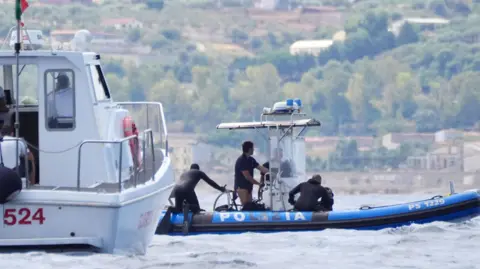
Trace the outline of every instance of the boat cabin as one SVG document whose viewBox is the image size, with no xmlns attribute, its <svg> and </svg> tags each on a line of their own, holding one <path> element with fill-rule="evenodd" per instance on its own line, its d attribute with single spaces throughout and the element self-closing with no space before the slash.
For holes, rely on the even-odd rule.
<svg viewBox="0 0 480 269">
<path fill-rule="evenodd" d="M 299 183 L 306 180 L 306 159 L 304 134 L 308 127 L 317 127 L 322 124 L 316 119 L 306 117 L 306 114 L 300 112 L 300 108 L 275 110 L 275 105 L 273 110 L 269 109 L 261 114 L 261 121 L 255 122 L 242 122 L 222 123 L 217 126 L 217 129 L 240 130 L 250 129 L 260 131 L 264 130 L 263 136 L 268 142 L 268 149 L 267 160 L 269 163 L 269 181 L 266 182 L 266 190 L 269 198 L 266 202 L 266 206 L 272 210 L 288 210 L 288 192 Z"/>
<path fill-rule="evenodd" d="M 16 77 L 17 61 L 15 51 L 0 51 L 0 86 L 5 96 L 0 102 L 0 124 L 15 124 L 15 108 L 18 100 L 19 126 L 19 137 L 24 139 L 35 158 L 36 168 L 36 187 L 54 188 L 88 188 L 106 182 L 118 182 L 119 178 L 128 178 L 132 175 L 133 159 L 127 140 L 119 151 L 120 144 L 101 142 L 107 140 L 116 140 L 125 138 L 122 122 L 130 112 L 112 101 L 110 91 L 100 63 L 100 56 L 92 52 L 50 51 L 20 51 L 18 62 L 18 86 Z"/>
</svg>

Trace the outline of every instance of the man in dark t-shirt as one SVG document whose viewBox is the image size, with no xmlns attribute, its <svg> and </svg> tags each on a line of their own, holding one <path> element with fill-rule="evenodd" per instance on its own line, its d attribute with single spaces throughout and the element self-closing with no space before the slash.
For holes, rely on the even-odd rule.
<svg viewBox="0 0 480 269">
<path fill-rule="evenodd" d="M 254 149 L 254 145 L 252 141 L 247 141 L 242 144 L 242 149 L 243 153 L 237 160 L 235 164 L 235 182 L 234 187 L 240 199 L 242 206 L 252 201 L 252 195 L 253 185 L 260 185 L 262 184 L 253 178 L 253 173 L 254 169 L 257 169 L 264 173 L 268 173 L 268 169 L 258 164 L 258 163 L 252 156 Z"/>
</svg>

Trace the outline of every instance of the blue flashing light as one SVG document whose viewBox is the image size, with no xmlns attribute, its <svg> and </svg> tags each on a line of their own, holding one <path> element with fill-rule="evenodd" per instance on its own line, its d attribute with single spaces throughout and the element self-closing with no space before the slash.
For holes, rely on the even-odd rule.
<svg viewBox="0 0 480 269">
<path fill-rule="evenodd" d="M 302 103 L 301 99 L 297 98 L 293 101 L 297 104 L 297 105 L 299 108 L 302 107 Z"/>
<path fill-rule="evenodd" d="M 288 99 L 286 100 L 286 104 L 288 107 L 292 107 L 294 103 L 293 99 Z"/>
</svg>

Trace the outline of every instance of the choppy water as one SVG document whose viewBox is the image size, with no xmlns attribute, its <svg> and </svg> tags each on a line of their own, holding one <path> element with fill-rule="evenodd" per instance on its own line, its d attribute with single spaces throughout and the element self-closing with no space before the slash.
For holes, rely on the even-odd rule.
<svg viewBox="0 0 480 269">
<path fill-rule="evenodd" d="M 48 254 L 41 252 L 6 254 L 0 254 L 0 269 L 32 268 L 39 269 L 52 268 L 105 269 L 190 268 L 254 268 L 277 269 L 308 268 L 337 268 L 341 269 L 356 268 L 445 268 L 480 269 L 480 217 L 467 222 L 455 224 L 438 222 L 426 225 L 415 225 L 403 228 L 378 231 L 329 230 L 318 232 L 308 232 L 265 234 L 221 235 L 206 235 L 183 237 L 156 236 L 146 256 L 127 256 L 85 253 Z M 337 195 L 335 207 L 339 209 L 348 208 L 355 208 L 363 204 L 378 205 L 395 203 L 427 198 L 433 195 L 381 195 L 345 196 Z M 215 196 L 210 193 L 206 199 L 201 199 L 202 207 L 209 210 Z"/>
</svg>

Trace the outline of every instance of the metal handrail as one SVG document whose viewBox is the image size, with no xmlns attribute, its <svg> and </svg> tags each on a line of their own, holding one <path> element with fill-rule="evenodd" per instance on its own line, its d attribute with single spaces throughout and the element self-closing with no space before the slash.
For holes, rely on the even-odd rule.
<svg viewBox="0 0 480 269">
<path fill-rule="evenodd" d="M 165 138 L 165 145 L 166 157 L 168 157 L 168 134 L 165 117 L 163 108 L 163 104 L 159 102 L 153 102 L 145 101 L 131 102 L 125 101 L 127 102 L 116 102 L 116 104 L 121 105 L 157 105 L 158 107 L 162 122 L 161 124 L 163 128 L 162 133 L 164 134 Z M 148 106 L 147 108 L 147 119 L 148 117 Z"/>
<path fill-rule="evenodd" d="M 133 135 L 117 140 L 86 140 L 82 141 L 79 145 L 78 152 L 77 175 L 77 191 L 80 191 L 81 175 L 81 153 L 82 149 L 85 144 L 120 144 L 119 165 L 119 170 L 118 183 L 119 193 L 123 189 L 121 188 L 122 180 L 122 169 L 123 147 L 123 142 L 128 141 L 135 138 L 138 138 L 138 135 Z M 150 139 L 152 151 L 152 158 L 153 168 L 155 165 L 155 156 L 153 146 L 153 132 L 150 128 L 142 132 L 144 138 L 143 145 L 143 160 L 145 160 L 145 136 L 148 133 L 150 133 Z M 135 177 L 135 181 L 134 185 L 136 188 L 137 178 L 137 169 L 134 169 Z M 141 162 L 145 171 L 145 161 Z M 152 178 L 154 178 L 154 169 L 152 169 Z"/>
<path fill-rule="evenodd" d="M 28 188 L 30 184 L 29 178 L 28 161 L 28 148 L 27 144 L 23 138 L 11 137 L 13 138 L 7 138 L 3 137 L 3 141 L 17 141 L 20 143 L 22 143 L 27 151 L 24 155 L 25 165 L 25 171 L 26 183 L 26 187 Z M 0 154 L 2 154 L 2 160 L 3 158 L 3 151 L 1 151 L 1 144 L 0 146 Z M 18 150 L 16 153 L 16 158 L 18 158 Z M 36 164 L 32 163 L 32 166 Z"/>
<path fill-rule="evenodd" d="M 11 35 L 17 26 L 16 25 L 12 27 L 11 27 L 7 35 L 7 36 L 4 40 L 1 47 L 0 46 L 0 50 L 2 50 L 5 44 L 11 40 Z M 26 26 L 24 26 L 22 27 L 26 29 L 24 29 L 29 41 L 30 45 L 33 45 L 31 41 L 31 39 L 29 35 L 28 30 Z M 23 40 L 23 34 L 22 36 L 22 42 Z"/>
</svg>

